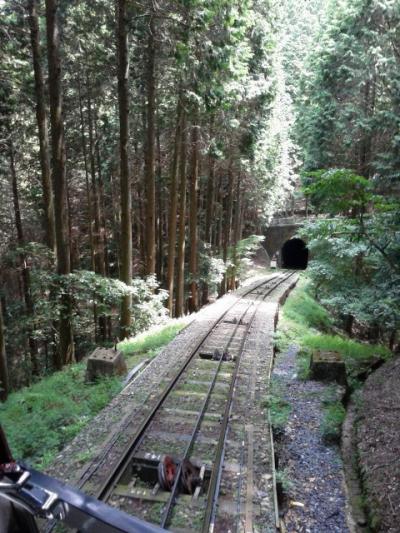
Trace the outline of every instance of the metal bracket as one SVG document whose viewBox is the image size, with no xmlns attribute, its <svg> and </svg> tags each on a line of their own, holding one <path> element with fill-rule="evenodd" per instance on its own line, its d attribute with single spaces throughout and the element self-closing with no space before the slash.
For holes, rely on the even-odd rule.
<svg viewBox="0 0 400 533">
<path fill-rule="evenodd" d="M 158 533 L 165 531 L 157 526 L 146 522 L 111 507 L 100 501 L 88 496 L 74 488 L 64 484 L 51 477 L 22 465 L 16 465 L 11 474 L 4 474 L 0 483 L 0 498 L 4 498 L 28 512 L 32 516 L 40 517 L 49 520 L 61 521 L 67 526 L 85 533 Z M 55 524 L 55 521 L 47 530 L 51 531 Z M 25 531 L 32 531 L 28 527 Z"/>
</svg>

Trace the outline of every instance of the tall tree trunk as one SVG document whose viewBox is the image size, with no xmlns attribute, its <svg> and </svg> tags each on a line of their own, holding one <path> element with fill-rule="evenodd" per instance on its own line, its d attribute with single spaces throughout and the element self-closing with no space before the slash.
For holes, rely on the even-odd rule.
<svg viewBox="0 0 400 533">
<path fill-rule="evenodd" d="M 93 214 L 92 211 L 92 203 L 89 180 L 89 173 L 88 168 L 87 153 L 85 131 L 85 123 L 84 119 L 82 99 L 81 90 L 81 81 L 80 72 L 78 72 L 78 94 L 80 115 L 81 129 L 81 138 L 82 150 L 84 159 L 85 179 L 86 198 L 88 209 L 88 225 L 89 241 L 91 256 L 91 268 L 94 272 L 95 268 L 95 258 L 94 243 L 92 227 Z"/>
<path fill-rule="evenodd" d="M 233 200 L 234 180 L 232 172 L 232 162 L 230 162 L 230 166 L 228 174 L 228 193 L 226 205 L 226 210 L 224 219 L 223 238 L 223 259 L 226 264 L 228 257 L 228 251 L 230 243 L 231 232 L 232 224 L 232 216 Z M 223 279 L 221 283 L 221 287 L 220 294 L 222 295 L 226 293 L 227 287 L 227 281 L 228 277 L 225 272 Z"/>
<path fill-rule="evenodd" d="M 38 128 L 38 134 L 40 150 L 41 177 L 42 184 L 44 211 L 44 229 L 46 237 L 46 242 L 49 247 L 55 251 L 55 236 L 54 205 L 51 178 L 49 150 L 48 125 L 45 101 L 44 84 L 41 62 L 39 30 L 37 8 L 37 0 L 28 0 L 28 6 L 32 54 L 35 84 L 36 113 Z"/>
<path fill-rule="evenodd" d="M 119 200 L 119 186 L 113 172 L 110 176 L 111 199 L 112 213 L 113 213 L 112 222 L 112 232 L 115 249 L 113 256 L 113 263 L 115 263 L 115 266 L 113 270 L 118 278 L 120 279 L 120 259 L 121 255 L 120 248 L 121 239 L 120 235 L 121 223 L 121 203 Z"/>
<path fill-rule="evenodd" d="M 21 216 L 17 178 L 14 156 L 14 150 L 11 138 L 10 137 L 9 146 L 10 170 L 12 182 L 13 201 L 14 207 L 15 224 L 17 233 L 17 239 L 19 247 L 22 249 L 25 243 Z M 21 251 L 20 254 L 20 258 L 22 274 L 22 286 L 27 316 L 31 319 L 33 319 L 34 313 L 34 307 L 31 292 L 31 283 L 30 270 L 27 264 L 27 258 L 25 252 Z M 39 366 L 37 356 L 37 346 L 32 334 L 32 329 L 30 326 L 27 331 L 28 335 L 28 341 L 32 367 L 32 372 L 35 376 L 39 374 Z"/>
<path fill-rule="evenodd" d="M 205 209 L 206 209 L 205 227 L 204 236 L 204 241 L 211 246 L 212 242 L 212 219 L 214 215 L 214 209 L 215 201 L 214 203 L 215 191 L 215 161 L 214 157 L 210 154 L 208 158 L 208 178 L 207 182 L 206 203 Z M 207 283 L 204 283 L 202 290 L 202 304 L 205 305 L 208 303 L 209 297 L 209 288 Z"/>
<path fill-rule="evenodd" d="M 102 252 L 104 268 L 104 275 L 109 276 L 109 266 L 108 247 L 106 227 L 106 222 L 105 211 L 106 207 L 104 189 L 104 180 L 102 172 L 102 168 L 100 152 L 100 140 L 97 129 L 97 118 L 95 121 L 95 136 L 96 140 L 95 144 L 96 150 L 97 167 L 98 171 L 98 184 L 99 206 L 100 230 L 100 244 Z"/>
<path fill-rule="evenodd" d="M 120 145 L 120 175 L 121 197 L 121 209 L 120 280 L 130 286 L 132 279 L 132 232 L 131 209 L 131 183 L 129 171 L 129 158 L 128 153 L 129 131 L 129 108 L 128 85 L 129 64 L 128 61 L 128 38 L 126 25 L 127 17 L 127 0 L 118 0 L 117 7 L 117 35 L 118 57 L 118 91 L 119 113 Z M 127 294 L 122 299 L 120 323 L 120 338 L 123 339 L 129 336 L 131 324 L 131 295 Z"/>
<path fill-rule="evenodd" d="M 236 278 L 238 263 L 237 248 L 237 244 L 240 239 L 240 232 L 241 210 L 241 189 L 240 185 L 241 181 L 239 174 L 236 185 L 236 200 L 234 213 L 233 232 L 233 264 L 235 265 L 229 285 L 230 290 L 235 290 L 237 282 Z"/>
<path fill-rule="evenodd" d="M 145 192 L 145 185 L 141 180 L 137 185 L 137 190 L 138 196 L 137 201 L 139 214 L 137 217 L 137 222 L 140 239 L 139 240 L 139 246 L 141 267 L 141 273 L 146 274 L 146 250 L 147 252 L 146 243 L 146 227 L 145 223 L 146 217 Z"/>
<path fill-rule="evenodd" d="M 83 110 L 81 83 L 81 74 L 79 69 L 78 72 L 78 95 L 80 116 L 81 132 L 81 142 L 84 161 L 85 179 L 85 185 L 87 209 L 87 219 L 88 217 L 87 225 L 88 229 L 91 263 L 91 270 L 95 272 L 95 248 L 93 232 L 93 206 L 92 197 L 89 179 L 89 174 L 86 142 L 85 127 L 85 122 Z M 93 303 L 93 316 L 94 332 L 95 340 L 97 337 L 97 308 L 96 303 Z"/>
<path fill-rule="evenodd" d="M 99 186 L 100 203 L 101 211 L 100 210 L 101 218 L 101 222 L 102 232 L 101 236 L 102 240 L 102 246 L 104 253 L 104 271 L 106 276 L 109 276 L 110 272 L 109 261 L 109 255 L 107 231 L 106 211 L 106 200 L 104 188 L 104 181 L 102 177 Z"/>
<path fill-rule="evenodd" d="M 214 212 L 214 205 L 215 173 L 215 160 L 210 154 L 209 159 L 209 171 L 207 185 L 206 213 L 205 228 L 205 242 L 211 244 L 212 240 L 212 219 Z"/>
<path fill-rule="evenodd" d="M 177 262 L 177 282 L 176 299 L 175 314 L 178 318 L 184 314 L 184 277 L 185 255 L 186 214 L 186 158 L 187 154 L 186 127 L 186 118 L 183 114 L 182 123 L 181 143 L 180 152 L 180 187 L 179 210 L 179 230 L 178 239 Z"/>
<path fill-rule="evenodd" d="M 199 132 L 199 126 L 196 120 L 192 128 L 191 143 L 191 149 L 192 153 L 191 162 L 190 191 L 190 213 L 189 224 L 190 246 L 189 270 L 191 279 L 190 284 L 190 288 L 189 309 L 191 313 L 198 309 L 198 289 L 197 280 L 198 246 L 198 175 L 199 159 L 198 154 Z"/>
<path fill-rule="evenodd" d="M 59 275 L 65 276 L 70 274 L 70 244 L 67 236 L 68 232 L 66 205 L 66 180 L 64 132 L 62 103 L 61 72 L 59 45 L 59 31 L 57 19 L 58 0 L 46 0 L 46 18 L 47 40 L 49 75 L 49 89 L 50 111 L 52 143 L 52 172 L 54 196 L 56 245 L 57 249 L 57 270 Z M 59 319 L 59 349 L 54 362 L 55 368 L 60 369 L 64 363 L 72 363 L 75 359 L 71 315 L 71 299 L 68 291 L 64 291 L 61 300 L 61 309 Z"/>
<path fill-rule="evenodd" d="M 68 185 L 68 180 L 66 184 L 67 200 L 67 212 L 68 234 L 68 238 L 70 245 L 70 265 L 71 271 L 79 267 L 79 250 L 76 244 L 74 245 L 72 226 L 72 206 L 71 202 L 70 189 Z"/>
<path fill-rule="evenodd" d="M 156 250 L 157 248 L 156 267 L 157 277 L 161 284 L 164 280 L 163 248 L 164 213 L 163 189 L 162 184 L 162 169 L 161 154 L 160 131 L 160 127 L 158 124 L 156 137 L 157 141 L 157 170 L 156 174 L 157 178 L 156 195 L 157 210 L 156 225 Z"/>
<path fill-rule="evenodd" d="M 177 121 L 175 134 L 174 149 L 171 173 L 170 192 L 169 220 L 168 229 L 168 255 L 167 278 L 167 288 L 169 296 L 168 301 L 169 316 L 173 316 L 174 281 L 175 271 L 176 234 L 177 226 L 178 183 L 178 174 L 180 166 L 180 152 L 182 145 L 182 137 L 183 133 L 182 122 L 182 98 L 180 93 L 178 98 L 177 117 Z"/>
<path fill-rule="evenodd" d="M 0 400 L 4 402 L 7 398 L 10 389 L 8 369 L 5 344 L 5 337 L 3 315 L 2 305 L 0 301 Z"/>
<path fill-rule="evenodd" d="M 98 203 L 99 240 L 99 246 L 100 256 L 98 260 L 99 266 L 99 274 L 105 277 L 108 271 L 107 264 L 106 242 L 105 221 L 104 213 L 103 209 L 104 205 L 104 193 L 103 180 L 101 170 L 101 164 L 99 144 L 96 132 L 96 139 L 95 146 L 97 163 L 98 177 L 97 195 Z M 107 341 L 107 318 L 104 314 L 99 316 L 99 328 L 102 341 Z M 95 127 L 95 132 L 97 131 Z"/>
<path fill-rule="evenodd" d="M 96 151 L 97 139 L 95 139 L 95 129 L 93 115 L 91 92 L 89 80 L 87 76 L 88 104 L 88 122 L 89 138 L 90 158 L 91 180 L 94 220 L 94 229 L 93 233 L 94 249 L 94 256 L 95 272 L 104 277 L 105 273 L 104 250 L 102 236 L 100 204 L 100 198 L 99 189 L 96 176 Z M 107 336 L 106 329 L 106 319 L 104 315 L 99 315 L 98 320 L 101 340 L 105 341 Z M 97 310 L 95 313 L 95 321 L 97 316 Z M 100 174 L 100 167 L 98 171 Z"/>
<path fill-rule="evenodd" d="M 146 203 L 146 260 L 145 271 L 147 275 L 155 274 L 155 174 L 155 91 L 155 40 L 154 35 L 155 31 L 154 14 L 152 10 L 150 16 L 148 36 L 146 75 L 147 105 L 146 113 L 147 117 L 145 155 L 145 181 Z"/>
<path fill-rule="evenodd" d="M 93 119 L 92 101 L 89 84 L 89 79 L 87 79 L 88 93 L 88 123 L 89 137 L 90 159 L 92 202 L 93 200 L 94 226 L 93 236 L 94 244 L 94 253 L 95 272 L 101 275 L 105 276 L 104 255 L 101 239 L 101 228 L 100 205 L 99 192 L 97 182 L 96 173 L 94 127 Z"/>
<path fill-rule="evenodd" d="M 243 239 L 244 221 L 246 220 L 247 216 L 247 201 L 243 202 L 243 198 L 242 197 L 242 202 L 240 214 L 239 231 L 239 235 L 238 239 L 239 241 Z"/>
<path fill-rule="evenodd" d="M 224 200 L 223 185 L 222 173 L 221 173 L 218 180 L 218 186 L 215 192 L 216 203 L 215 208 L 215 214 L 216 222 L 214 225 L 214 245 L 217 251 L 220 252 L 222 244 L 222 233 L 223 211 L 223 204 Z"/>
</svg>

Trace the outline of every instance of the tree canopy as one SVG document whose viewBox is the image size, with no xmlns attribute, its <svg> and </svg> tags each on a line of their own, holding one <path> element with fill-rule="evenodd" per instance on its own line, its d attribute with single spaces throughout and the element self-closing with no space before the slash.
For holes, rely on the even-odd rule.
<svg viewBox="0 0 400 533">
<path fill-rule="evenodd" d="M 236 285 L 243 258 L 274 213 L 281 211 L 300 195 L 300 173 L 314 208 L 334 217 L 334 222 L 309 229 L 310 246 L 317 260 L 317 241 L 323 239 L 325 262 L 337 252 L 332 235 L 343 234 L 367 250 L 354 250 L 346 270 L 350 272 L 362 254 L 365 282 L 389 283 L 384 270 L 396 276 L 397 221 L 390 194 L 396 194 L 399 172 L 399 6 L 390 0 L 269 1 L 195 0 L 158 3 L 117 1 L 113 10 L 107 1 L 71 2 L 63 0 L 6 0 L 0 3 L 0 120 L 0 293 L 4 326 L 1 330 L 2 365 L 22 368 L 12 375 L 10 387 L 19 386 L 80 356 L 94 343 L 112 343 L 117 336 L 125 337 L 164 315 L 179 316 L 207 302 L 212 291 L 222 294 Z"/>
</svg>

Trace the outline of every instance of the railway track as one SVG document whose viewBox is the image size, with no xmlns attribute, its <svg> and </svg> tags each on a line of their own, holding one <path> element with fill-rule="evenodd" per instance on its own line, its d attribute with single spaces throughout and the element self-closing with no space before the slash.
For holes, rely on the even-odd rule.
<svg viewBox="0 0 400 533">
<path fill-rule="evenodd" d="M 254 509 L 251 479 L 255 458 L 255 441 L 258 437 L 256 427 L 245 425 L 247 396 L 254 401 L 256 377 L 255 370 L 246 369 L 246 357 L 251 356 L 253 339 L 251 334 L 257 312 L 269 300 L 274 301 L 274 295 L 295 273 L 290 272 L 277 275 L 249 289 L 215 321 L 211 328 L 195 346 L 170 381 L 164 384 L 164 388 L 157 401 L 128 444 L 112 471 L 96 494 L 98 498 L 131 514 L 174 531 L 186 531 L 219 532 L 253 530 L 253 523 L 258 511 Z"/>
</svg>

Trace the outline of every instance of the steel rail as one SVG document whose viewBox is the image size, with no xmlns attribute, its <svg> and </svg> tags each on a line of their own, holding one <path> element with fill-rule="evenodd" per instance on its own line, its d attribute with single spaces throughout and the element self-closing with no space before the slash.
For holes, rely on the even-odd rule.
<svg viewBox="0 0 400 533">
<path fill-rule="evenodd" d="M 263 300 L 278 286 L 290 276 L 280 279 L 279 273 L 258 284 L 254 284 L 233 303 L 228 308 L 224 313 L 217 318 L 207 332 L 197 344 L 196 348 L 193 350 L 187 360 L 173 380 L 173 384 L 165 389 L 165 398 L 157 404 L 145 421 L 148 424 L 142 424 L 144 433 L 151 422 L 162 403 L 188 366 L 205 341 L 219 325 L 230 311 L 243 299 L 249 294 L 255 291 L 262 286 L 270 284 L 278 278 L 278 283 L 273 287 L 263 296 Z M 255 305 L 254 300 L 242 314 L 227 344 L 220 357 L 219 363 L 201 412 L 198 416 L 198 420 L 192 434 L 191 442 L 187 447 L 185 458 L 189 453 L 192 445 L 195 440 L 199 427 L 213 390 L 220 370 L 224 355 L 225 350 L 229 347 L 235 336 L 243 318 L 251 307 Z M 133 452 L 137 449 L 137 445 L 131 443 L 128 447 L 128 453 L 122 455 L 117 467 L 121 468 L 118 476 L 113 475 L 109 476 L 108 480 L 112 480 L 109 485 L 110 489 L 105 491 L 108 497 L 110 493 L 120 478 L 126 466 L 132 458 L 129 452 Z M 173 495 L 170 499 L 171 503 L 174 503 L 182 466 L 181 462 L 179 474 L 176 476 Z M 240 350 L 242 350 L 246 337 L 255 314 L 255 311 L 251 320 L 246 330 L 246 334 L 242 340 Z M 140 432 L 136 432 L 135 442 L 141 441 Z M 46 531 L 52 531 L 54 526 L 54 521 L 50 526 Z M 91 475 L 98 470 L 99 466 L 98 464 L 95 469 L 91 471 Z M 136 531 L 136 522 L 133 530 L 129 527 L 126 531 Z M 102 486 L 107 490 L 107 482 Z M 168 520 L 169 512 L 164 514 Z M 104 452 L 100 458 L 104 460 Z M 234 380 L 236 383 L 236 374 Z M 87 476 L 83 475 L 81 479 Z M 165 521 L 162 526 L 167 522 Z"/>
<path fill-rule="evenodd" d="M 118 440 L 119 433 L 116 437 L 109 442 L 106 448 L 102 453 L 97 465 L 95 468 L 91 468 L 92 465 L 89 465 L 81 475 L 80 480 L 75 484 L 78 488 L 82 489 L 85 484 L 98 470 L 112 448 Z M 280 275 L 277 273 L 261 283 L 254 286 L 243 294 L 239 300 L 243 298 L 256 289 L 265 284 L 277 278 Z M 207 337 L 218 324 L 221 319 L 226 313 L 216 320 L 202 340 L 201 342 L 202 344 Z M 130 417 L 120 429 L 123 431 L 131 423 L 132 419 Z M 237 300 L 228 308 L 227 313 L 237 304 Z M 182 331 L 184 331 L 191 324 L 189 324 L 184 327 Z M 194 354 L 191 352 L 191 356 Z"/>
<path fill-rule="evenodd" d="M 127 465 L 133 458 L 135 452 L 138 446 L 143 439 L 145 431 L 147 430 L 155 415 L 170 393 L 205 341 L 229 312 L 235 306 L 250 293 L 264 285 L 268 284 L 281 276 L 277 273 L 276 275 L 250 288 L 221 315 L 217 318 L 208 330 L 196 344 L 190 354 L 161 394 L 156 404 L 137 430 L 135 436 L 130 442 L 122 454 L 116 466 L 103 483 L 99 490 L 97 491 L 96 496 L 99 500 L 107 501 L 111 494 L 115 486 L 119 481 Z"/>
<path fill-rule="evenodd" d="M 227 395 L 228 419 L 229 420 L 232 404 L 232 400 L 240 364 L 240 359 L 246 340 L 249 331 L 257 312 L 258 308 L 268 295 L 272 293 L 279 285 L 288 279 L 293 273 L 281 279 L 265 293 L 261 295 L 262 297 L 252 302 L 248 305 L 238 321 L 234 330 L 222 351 L 227 350 L 235 337 L 241 321 L 252 307 L 255 307 L 250 319 L 246 325 L 246 330 L 241 342 L 239 350 L 239 354 L 235 362 L 235 367 L 231 382 L 230 388 Z M 182 464 L 184 460 L 188 458 L 191 449 L 196 437 L 198 429 L 205 412 L 220 369 L 223 358 L 222 352 L 214 377 L 202 406 L 201 410 L 197 418 L 196 423 L 189 442 L 186 448 L 175 477 L 174 484 L 160 523 L 160 527 L 164 528 L 168 525 L 171 512 L 176 500 L 179 483 L 182 470 Z M 221 475 L 221 468 L 219 468 L 217 485 L 218 487 Z M 224 454 L 224 448 L 223 446 L 220 463 L 222 466 Z M 223 431 L 226 437 L 226 430 L 222 422 L 222 427 L 220 435 Z M 218 457 L 218 447 L 216 456 Z M 257 300 L 259 301 L 257 306 Z"/>
<path fill-rule="evenodd" d="M 184 460 L 189 458 L 191 450 L 195 441 L 197 434 L 205 413 L 219 373 L 221 368 L 225 352 L 228 350 L 241 324 L 241 320 L 245 317 L 250 308 L 256 304 L 253 300 L 247 307 L 237 322 L 233 332 L 231 334 L 229 339 L 222 350 L 220 358 L 211 383 L 200 411 L 197 417 L 194 429 L 193 429 L 191 437 L 187 445 L 178 468 L 175 478 L 174 484 L 160 523 L 160 527 L 164 528 L 167 526 L 171 512 L 176 500 L 182 469 L 182 465 Z M 245 335 L 247 335 L 249 327 L 247 327 Z"/>
<path fill-rule="evenodd" d="M 207 394 L 197 418 L 190 440 L 187 445 L 176 473 L 174 482 L 169 499 L 167 503 L 160 523 L 160 527 L 165 528 L 168 522 L 172 508 L 175 503 L 177 495 L 179 482 L 181 477 L 183 461 L 188 458 L 194 442 L 196 438 L 198 430 L 202 421 L 207 408 L 210 397 L 213 391 L 223 361 L 224 353 L 222 352 L 211 383 L 207 392 Z"/>
<path fill-rule="evenodd" d="M 215 518 L 221 475 L 223 463 L 222 459 L 223 459 L 225 450 L 226 436 L 228 428 L 234 390 L 239 369 L 240 363 L 240 357 L 238 357 L 236 361 L 234 376 L 232 380 L 227 402 L 221 427 L 220 437 L 218 443 L 216 455 L 216 462 L 212 471 L 209 485 L 207 506 L 205 516 L 203 523 L 202 533 L 207 533 L 213 530 L 212 525 Z M 292 271 L 289 275 L 282 279 L 264 295 L 259 305 L 264 301 L 266 297 L 270 294 L 280 285 L 294 275 Z M 242 342 L 241 352 L 246 341 L 246 337 L 245 335 Z M 256 309 L 252 318 L 253 321 L 257 310 Z"/>
</svg>

